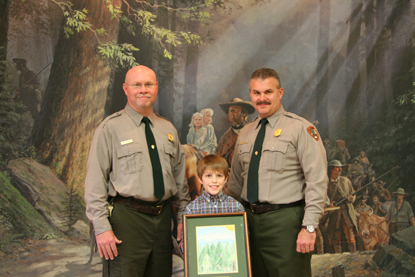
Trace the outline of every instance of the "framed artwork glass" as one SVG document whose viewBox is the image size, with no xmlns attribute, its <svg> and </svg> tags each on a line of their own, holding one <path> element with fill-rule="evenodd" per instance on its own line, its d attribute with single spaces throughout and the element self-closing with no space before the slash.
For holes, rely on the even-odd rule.
<svg viewBox="0 0 415 277">
<path fill-rule="evenodd" d="M 240 212 L 238 213 L 206 214 L 188 215 L 184 215 L 183 225 L 184 235 L 184 269 L 186 277 L 204 276 L 215 277 L 242 277 L 251 276 L 251 269 L 249 249 L 249 243 L 246 212 Z"/>
</svg>

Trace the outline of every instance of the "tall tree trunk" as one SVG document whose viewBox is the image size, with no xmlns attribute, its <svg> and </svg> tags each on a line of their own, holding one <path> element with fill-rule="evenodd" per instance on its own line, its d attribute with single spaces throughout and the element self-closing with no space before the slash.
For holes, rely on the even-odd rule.
<svg viewBox="0 0 415 277">
<path fill-rule="evenodd" d="M 65 38 L 62 31 L 57 46 L 43 105 L 39 118 L 34 127 L 32 138 L 33 143 L 37 150 L 37 158 L 40 162 L 49 166 L 54 170 L 62 180 L 66 181 L 68 186 L 73 186 L 79 194 L 83 194 L 83 186 L 90 143 L 95 129 L 104 117 L 105 106 L 108 94 L 112 89 L 111 81 L 113 73 L 99 58 L 97 48 L 97 41 L 91 32 L 80 32 L 68 39 Z M 73 0 L 73 9 L 88 9 L 88 21 L 96 28 L 106 27 L 108 35 L 105 39 L 112 40 L 117 40 L 118 20 L 111 20 L 111 16 L 104 1 Z M 113 0 L 112 5 L 121 6 L 121 0 Z"/>
<path fill-rule="evenodd" d="M 0 62 L 4 60 L 6 60 L 7 54 L 7 40 L 8 28 L 9 0 L 3 0 L 5 1 L 0 1 Z M 4 85 L 6 80 L 4 79 L 6 78 L 5 74 L 1 74 L 0 77 L 0 95 L 3 91 Z"/>
<path fill-rule="evenodd" d="M 135 26 L 136 30 L 134 35 L 127 30 L 124 25 L 120 24 L 118 39 L 118 43 L 129 43 L 134 45 L 139 51 L 132 53 L 138 64 L 146 66 L 153 69 L 153 43 L 151 39 L 142 34 L 142 27 L 136 23 Z M 124 108 L 127 102 L 125 94 L 122 88 L 125 78 L 125 76 L 129 68 L 117 70 L 114 75 L 114 89 L 109 96 L 105 111 L 105 115 L 109 115 Z M 130 0 L 129 4 L 134 8 L 138 8 L 142 9 L 147 7 Z M 128 14 L 127 5 L 122 1 L 122 10 L 124 14 Z M 154 12 L 149 7 L 147 11 Z M 151 3 L 153 1 L 147 1 Z"/>
<path fill-rule="evenodd" d="M 183 114 L 182 123 L 181 142 L 184 144 L 188 142 L 186 140 L 187 130 L 186 126 L 188 126 L 193 114 L 197 109 L 197 101 L 196 97 L 197 93 L 197 84 L 198 62 L 198 46 L 188 45 L 187 48 L 185 68 L 185 85 L 183 101 Z M 198 33 L 200 24 L 199 22 L 195 22 L 194 24 L 190 26 L 189 31 L 196 33 Z"/>
<path fill-rule="evenodd" d="M 168 50 L 172 55 L 172 59 L 168 59 L 163 56 L 164 52 L 160 52 L 158 56 L 158 71 L 157 69 L 159 86 L 158 99 L 158 110 L 159 114 L 167 118 L 172 121 L 174 116 L 173 112 L 174 100 L 174 64 L 175 60 L 174 53 L 174 46 L 170 46 Z M 173 32 L 175 31 L 176 23 L 175 13 L 169 13 L 168 9 L 163 7 L 158 8 L 158 13 L 157 18 L 159 27 L 169 29 Z M 161 0 L 158 4 L 167 6 L 169 5 L 167 0 Z"/>
<path fill-rule="evenodd" d="M 318 129 L 322 138 L 327 137 L 328 135 L 328 125 L 329 125 L 327 112 L 328 110 L 328 99 L 327 95 L 329 87 L 329 77 L 330 75 L 328 63 L 329 63 L 328 56 L 329 58 L 329 38 L 330 16 L 330 0 L 320 0 L 320 19 L 319 28 L 318 51 L 318 56 L 319 58 L 317 66 L 317 72 L 321 72 L 323 75 L 317 84 L 315 92 L 317 105 L 317 118 L 316 118 L 319 122 Z"/>
<path fill-rule="evenodd" d="M 346 92 L 347 94 L 345 110 L 346 108 L 346 130 L 353 133 L 353 131 L 360 129 L 361 123 L 360 121 L 361 117 L 359 107 L 360 85 L 360 74 L 356 74 L 359 70 L 359 54 L 360 46 L 359 48 L 361 31 L 362 13 L 363 7 L 362 0 L 351 0 L 351 13 L 349 25 L 349 33 L 347 47 L 346 70 L 346 82 L 345 87 L 350 89 Z"/>
<path fill-rule="evenodd" d="M 367 6 L 368 2 L 370 2 L 373 0 L 363 0 L 363 8 L 361 21 L 360 26 L 360 37 L 358 45 L 358 64 L 359 72 L 358 70 L 359 78 L 359 96 L 357 104 L 357 108 L 359 111 L 360 118 L 359 120 L 360 126 L 363 126 L 364 122 L 368 115 L 367 102 L 367 95 L 365 91 L 367 82 L 367 69 L 366 60 L 368 40 L 367 39 L 367 23 L 366 18 Z"/>
<path fill-rule="evenodd" d="M 366 106 L 367 111 L 371 111 L 371 103 L 375 94 L 370 92 L 373 84 L 370 77 L 375 68 L 376 60 L 376 46 L 375 48 L 376 39 L 380 32 L 379 27 L 379 23 L 376 17 L 376 0 L 369 0 L 366 6 L 365 13 L 366 38 L 366 76 L 368 76 L 364 93 L 367 97 L 367 108 Z"/>
<path fill-rule="evenodd" d="M 395 124 L 395 120 L 401 120 L 402 113 L 397 113 L 397 109 L 410 111 L 413 109 L 409 106 L 404 106 L 396 107 L 396 103 L 398 96 L 410 92 L 408 91 L 413 91 L 414 87 L 412 81 L 412 76 L 410 73 L 413 69 L 412 67 L 414 59 L 413 53 L 414 35 L 414 19 L 412 11 L 413 1 L 409 0 L 402 0 L 396 2 L 395 6 L 386 27 L 390 30 L 389 34 L 391 34 L 389 47 L 386 55 L 386 59 L 385 63 L 388 69 L 384 80 L 389 82 L 389 86 L 385 87 L 386 92 L 385 96 L 386 106 L 386 112 L 388 119 L 392 119 L 389 124 Z M 406 26 L 412 26 L 412 28 L 408 30 Z"/>
<path fill-rule="evenodd" d="M 9 4 L 9 0 L 3 0 L 1 1 L 0 2 L 0 59 L 6 59 L 7 49 L 7 42 L 8 24 Z M 0 76 L 0 84 L 1 86 L 4 82 L 3 76 Z"/>
</svg>

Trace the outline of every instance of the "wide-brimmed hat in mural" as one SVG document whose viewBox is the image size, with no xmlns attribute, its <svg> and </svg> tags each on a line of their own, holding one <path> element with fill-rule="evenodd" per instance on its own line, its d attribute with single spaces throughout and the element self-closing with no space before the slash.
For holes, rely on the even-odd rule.
<svg viewBox="0 0 415 277">
<path fill-rule="evenodd" d="M 245 101 L 239 98 L 233 98 L 232 101 L 231 101 L 227 103 L 219 103 L 220 106 L 222 110 L 226 113 L 228 113 L 228 111 L 229 107 L 234 105 L 239 106 L 246 109 L 249 115 L 255 112 L 255 108 L 254 107 L 250 101 Z"/>
<path fill-rule="evenodd" d="M 26 66 L 27 62 L 25 59 L 19 58 L 14 58 L 12 59 L 14 63 L 24 65 L 22 66 Z"/>
<path fill-rule="evenodd" d="M 405 192 L 403 188 L 398 188 L 397 191 L 392 193 L 394 195 L 403 195 L 407 196 L 410 194 L 406 193 Z"/>
<path fill-rule="evenodd" d="M 329 164 L 328 163 L 328 167 L 344 167 L 347 165 L 342 165 L 340 161 L 338 160 L 331 160 Z"/>
</svg>

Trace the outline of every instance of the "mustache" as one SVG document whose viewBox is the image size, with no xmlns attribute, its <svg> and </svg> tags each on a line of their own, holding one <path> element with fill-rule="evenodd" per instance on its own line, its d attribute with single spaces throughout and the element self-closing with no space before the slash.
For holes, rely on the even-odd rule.
<svg viewBox="0 0 415 277">
<path fill-rule="evenodd" d="M 151 97 L 151 95 L 149 94 L 140 94 L 136 96 L 136 98 L 147 97 Z"/>
<path fill-rule="evenodd" d="M 259 101 L 255 103 L 257 104 L 255 105 L 263 105 L 264 104 L 269 105 L 272 103 L 268 101 Z"/>
</svg>

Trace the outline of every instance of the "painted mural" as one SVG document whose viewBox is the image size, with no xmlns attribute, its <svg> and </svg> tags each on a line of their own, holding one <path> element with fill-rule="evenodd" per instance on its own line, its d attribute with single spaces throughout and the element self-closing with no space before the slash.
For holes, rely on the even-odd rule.
<svg viewBox="0 0 415 277">
<path fill-rule="evenodd" d="M 335 212 L 328 207 L 321 220 L 315 254 L 376 250 L 393 242 L 391 233 L 410 228 L 415 222 L 409 211 L 405 224 L 390 226 L 402 206 L 415 206 L 415 184 L 412 175 L 415 165 L 415 2 L 408 0 L 234 0 L 207 0 L 203 1 L 165 0 L 143 1 L 127 0 L 0 0 L 0 252 L 7 256 L 24 239 L 45 240 L 62 236 L 89 239 L 89 229 L 83 198 L 87 159 L 94 130 L 105 117 L 124 108 L 126 100 L 122 87 L 126 70 L 137 64 L 147 65 L 156 72 L 160 90 L 153 110 L 172 122 L 178 130 L 187 160 L 187 176 L 192 199 L 201 194 L 201 188 L 196 177 L 197 161 L 206 154 L 215 153 L 231 162 L 238 131 L 257 116 L 248 93 L 250 74 L 261 67 L 273 68 L 279 73 L 284 93 L 282 104 L 286 110 L 297 114 L 314 123 L 325 143 L 328 161 L 337 160 L 344 166 L 342 175 L 352 182 L 356 197 L 353 208 L 358 216 L 356 226 L 352 231 L 355 241 L 353 247 L 348 230 L 333 238 L 330 227 Z M 401 264 L 386 272 L 408 274 L 415 273 Z M 415 246 L 404 256 L 413 259 Z M 332 243 L 334 239 L 341 240 L 340 246 Z"/>
</svg>

